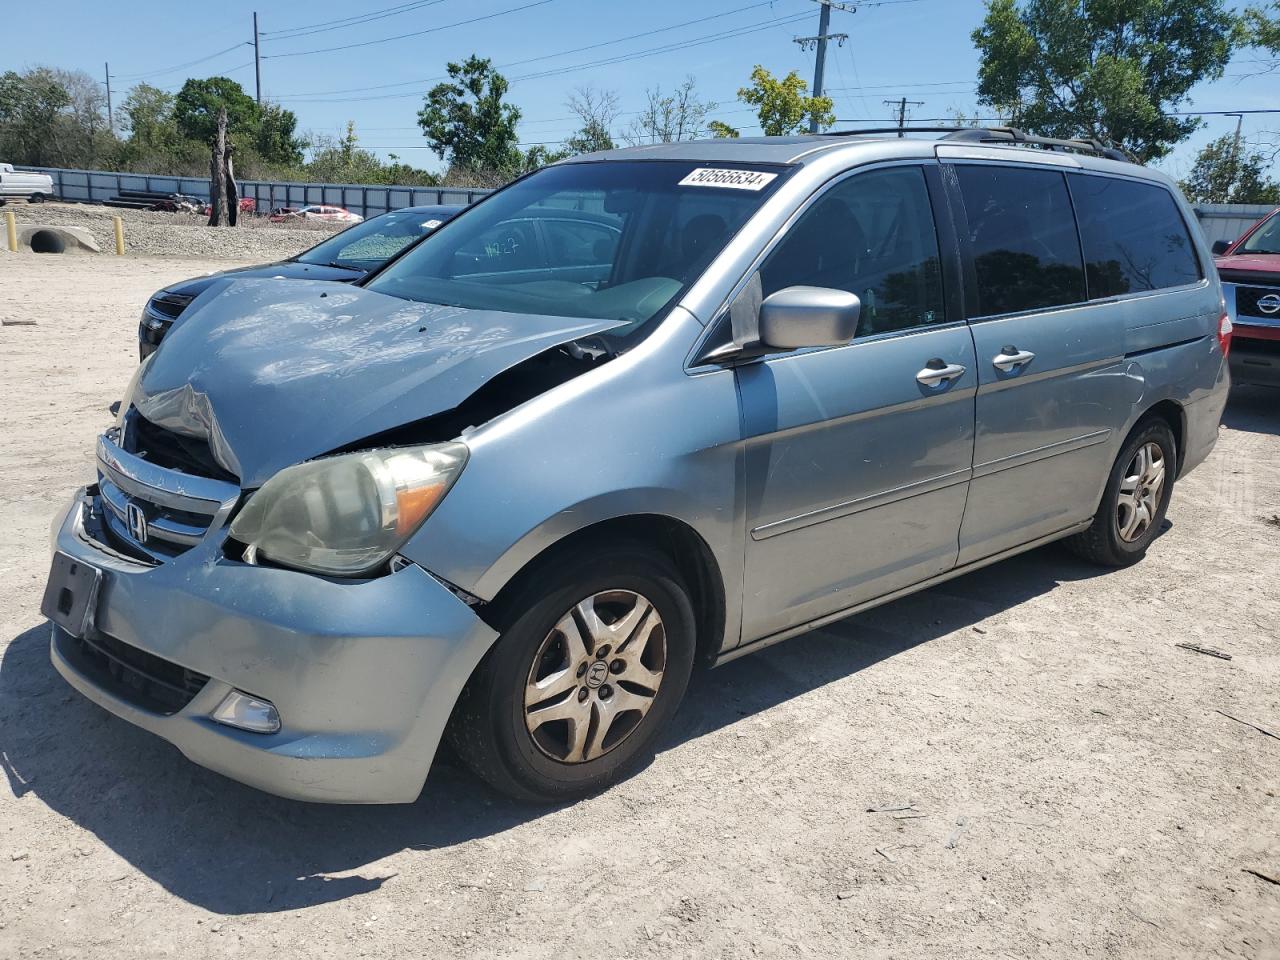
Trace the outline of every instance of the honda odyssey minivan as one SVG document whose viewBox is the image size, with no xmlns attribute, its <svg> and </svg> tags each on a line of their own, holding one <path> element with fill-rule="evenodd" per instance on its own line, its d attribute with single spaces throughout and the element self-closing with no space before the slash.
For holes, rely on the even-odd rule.
<svg viewBox="0 0 1280 960">
<path fill-rule="evenodd" d="M 633 772 L 662 738 L 696 665 L 717 664 L 1057 539 L 1100 565 L 1136 563 L 1159 534 L 1175 481 L 1211 452 L 1228 389 L 1229 326 L 1211 256 L 1173 183 L 1095 142 L 1042 140 L 1006 129 L 950 131 L 931 139 L 877 133 L 663 144 L 584 156 L 537 171 L 484 199 L 356 285 L 226 277 L 204 289 L 129 385 L 117 422 L 97 440 L 97 480 L 79 491 L 53 529 L 54 559 L 44 601 L 56 669 L 89 699 L 174 743 L 191 760 L 272 793 L 319 802 L 407 802 L 417 798 L 443 735 L 484 780 L 518 798 L 567 801 Z"/>
</svg>

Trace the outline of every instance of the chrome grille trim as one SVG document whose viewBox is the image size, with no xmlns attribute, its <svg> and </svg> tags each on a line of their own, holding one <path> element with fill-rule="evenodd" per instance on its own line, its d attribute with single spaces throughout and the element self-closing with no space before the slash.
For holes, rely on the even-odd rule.
<svg viewBox="0 0 1280 960">
<path fill-rule="evenodd" d="M 124 450 L 106 435 L 98 437 L 97 460 L 101 472 L 126 494 L 174 509 L 210 516 L 230 510 L 235 504 L 241 492 L 236 485 L 219 480 L 186 474 L 162 468 Z"/>
<path fill-rule="evenodd" d="M 151 535 L 158 539 L 189 547 L 199 542 L 207 532 L 208 528 L 187 524 L 170 517 L 158 516 L 148 518 L 148 529 Z M 100 479 L 99 490 L 103 502 L 127 528 L 127 507 L 129 499 L 120 488 L 105 476 Z"/>
<path fill-rule="evenodd" d="M 196 545 L 212 531 L 220 529 L 240 498 L 240 487 L 226 481 L 189 474 L 160 466 L 122 448 L 119 434 L 112 431 L 99 437 L 97 445 L 98 493 L 104 520 L 112 535 L 153 562 L 160 563 Z M 141 541 L 134 533 L 128 516 L 131 508 L 145 517 L 145 538 Z"/>
</svg>

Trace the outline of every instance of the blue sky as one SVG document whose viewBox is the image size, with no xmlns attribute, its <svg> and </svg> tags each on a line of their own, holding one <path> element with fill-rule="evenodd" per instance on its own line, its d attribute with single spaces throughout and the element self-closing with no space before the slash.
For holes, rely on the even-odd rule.
<svg viewBox="0 0 1280 960">
<path fill-rule="evenodd" d="M 0 50 L 0 70 L 43 64 L 82 69 L 100 78 L 109 59 L 117 104 L 138 79 L 175 90 L 186 76 L 228 75 L 253 92 L 252 12 L 258 7 L 263 56 L 263 92 L 298 113 L 300 129 L 335 135 L 352 119 L 364 146 L 432 170 L 440 165 L 414 124 L 424 90 L 443 76 L 446 62 L 475 53 L 492 59 L 512 81 L 511 98 L 524 112 L 519 134 L 524 143 L 559 142 L 575 128 L 564 101 L 575 87 L 586 85 L 618 91 L 624 113 L 640 109 L 647 86 L 670 88 L 692 74 L 703 97 L 721 104 L 713 115 L 752 133 L 753 112 L 734 99 L 756 62 L 781 75 L 794 68 L 811 80 L 814 54 L 801 50 L 792 38 L 816 34 L 819 9 L 813 0 L 447 0 L 344 2 L 337 0 L 222 0 L 216 22 L 190 0 L 101 3 L 64 0 L 55 10 L 62 27 L 49 29 L 49 11 L 37 3 L 17 3 L 4 14 L 12 36 L 23 39 Z M 910 108 L 912 119 L 946 118 L 953 109 L 984 116 L 973 101 L 977 56 L 968 35 L 983 17 L 981 0 L 892 0 L 879 4 L 860 4 L 857 13 L 833 12 L 831 29 L 850 38 L 828 54 L 827 83 L 839 119 L 889 121 L 890 109 L 882 101 L 903 96 L 924 104 Z M 1222 80 L 1197 86 L 1193 92 L 1195 110 L 1276 108 L 1277 75 L 1256 51 L 1240 51 Z M 1200 144 L 1234 128 L 1234 118 L 1216 117 L 1161 166 L 1181 176 Z M 1280 128 L 1280 115 L 1244 117 L 1246 140 Z M 603 62 L 703 38 L 708 41 L 612 63 Z M 329 23 L 376 12 L 380 18 L 355 25 Z"/>
</svg>

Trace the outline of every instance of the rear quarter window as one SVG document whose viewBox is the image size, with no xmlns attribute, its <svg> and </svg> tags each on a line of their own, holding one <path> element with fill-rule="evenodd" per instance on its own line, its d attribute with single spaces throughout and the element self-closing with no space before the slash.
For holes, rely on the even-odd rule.
<svg viewBox="0 0 1280 960">
<path fill-rule="evenodd" d="M 1174 198 L 1167 189 L 1158 185 L 1098 175 L 1073 175 L 1068 178 L 1082 238 L 1090 300 L 1189 284 L 1203 277 L 1192 239 Z"/>
</svg>

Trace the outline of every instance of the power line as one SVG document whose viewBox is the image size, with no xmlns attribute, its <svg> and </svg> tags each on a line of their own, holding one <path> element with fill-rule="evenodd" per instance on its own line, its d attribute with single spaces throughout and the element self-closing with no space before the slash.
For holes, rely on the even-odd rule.
<svg viewBox="0 0 1280 960">
<path fill-rule="evenodd" d="M 513 77 L 511 82 L 555 76 L 599 66 L 613 65 L 664 53 L 691 48 L 726 39 L 732 39 L 763 31 L 778 26 L 794 24 L 808 17 L 808 13 L 788 16 L 765 22 L 691 40 L 678 42 L 637 52 L 561 68 L 555 68 L 540 72 Z"/>
<path fill-rule="evenodd" d="M 895 89 L 907 89 L 912 90 L 944 86 L 950 86 L 963 85 L 976 86 L 976 81 L 942 81 L 944 82 L 913 83 L 909 82 L 858 86 L 850 87 L 828 87 L 827 90 L 872 90 Z M 953 91 L 941 91 L 945 93 Z"/>
<path fill-rule="evenodd" d="M 324 48 L 318 48 L 268 55 L 274 59 L 312 55 L 346 50 L 370 46 L 434 33 L 455 27 L 467 25 L 523 11 L 551 3 L 554 0 L 535 0 L 522 5 L 456 22 L 422 30 L 404 33 L 382 38 Z"/>
<path fill-rule="evenodd" d="M 765 6 L 773 6 L 773 0 L 764 1 L 715 14 L 647 31 L 628 35 L 611 40 L 563 50 L 553 53 L 496 65 L 501 69 L 591 50 L 702 23 Z M 283 97 L 300 97 L 323 96 L 334 94 L 357 93 L 437 82 L 446 78 L 439 76 L 408 81 L 361 87 L 309 92 L 294 94 L 284 94 Z"/>
<path fill-rule="evenodd" d="M 623 42 L 702 23 L 766 6 L 773 6 L 773 0 L 763 0 L 765 1 L 738 7 L 733 10 L 706 16 L 668 26 L 642 32 L 608 41 L 601 42 L 558 52 L 504 64 L 503 67 L 517 66 L 565 55 L 586 51 Z"/>
<path fill-rule="evenodd" d="M 777 26 L 788 25 L 807 17 L 809 14 L 798 14 L 767 21 L 685 41 L 681 41 L 631 53 L 509 78 L 511 83 L 560 75 L 594 67 L 616 64 L 720 41 L 744 36 Z M 342 103 L 414 98 L 422 96 L 417 91 L 403 94 L 385 94 L 345 98 L 296 99 L 299 95 L 279 98 L 300 103 Z"/>
<path fill-rule="evenodd" d="M 224 69 L 219 72 L 218 76 L 228 76 L 240 70 L 255 66 L 254 61 L 250 60 L 233 67 Z M 170 84 L 159 89 L 169 92 L 173 92 L 181 90 L 187 81 L 183 81 L 182 83 Z"/>
<path fill-rule="evenodd" d="M 437 5 L 445 0 L 415 0 L 415 2 L 401 4 L 396 6 L 349 17 L 263 32 L 263 37 L 273 40 L 291 39 L 368 23 L 416 10 L 425 7 Z"/>
<path fill-rule="evenodd" d="M 252 41 L 242 41 L 232 46 L 201 58 L 169 67 L 144 72 L 136 74 L 120 75 L 113 75 L 115 79 L 123 80 L 142 79 L 170 73 L 206 62 L 236 50 L 242 46 L 252 46 Z"/>
</svg>

